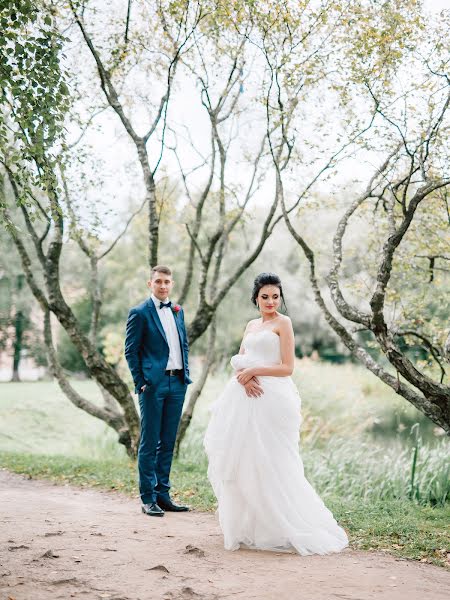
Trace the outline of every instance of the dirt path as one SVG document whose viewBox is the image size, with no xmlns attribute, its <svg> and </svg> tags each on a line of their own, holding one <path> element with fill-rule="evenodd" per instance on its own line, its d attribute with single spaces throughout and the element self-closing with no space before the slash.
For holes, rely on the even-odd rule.
<svg viewBox="0 0 450 600">
<path fill-rule="evenodd" d="M 166 514 L 164 518 L 150 518 L 140 513 L 138 502 L 117 494 L 52 485 L 47 482 L 30 480 L 0 469 L 0 600 L 28 600 L 81 598 L 86 600 L 105 598 L 112 600 L 216 600 L 228 599 L 288 600 L 369 600 L 373 598 L 387 600 L 414 599 L 439 600 L 449 597 L 450 573 L 438 567 L 395 558 L 378 553 L 358 552 L 347 549 L 338 555 L 301 557 L 297 555 L 246 551 L 228 552 L 223 549 L 220 531 L 215 515 L 196 512 L 181 514 Z"/>
</svg>

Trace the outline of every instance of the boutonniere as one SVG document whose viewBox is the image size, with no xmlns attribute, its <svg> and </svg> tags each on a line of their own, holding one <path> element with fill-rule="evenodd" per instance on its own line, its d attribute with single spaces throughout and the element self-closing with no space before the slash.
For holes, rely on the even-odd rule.
<svg viewBox="0 0 450 600">
<path fill-rule="evenodd" d="M 178 316 L 178 314 L 181 310 L 181 306 L 177 304 L 172 306 L 172 311 L 175 316 Z"/>
</svg>

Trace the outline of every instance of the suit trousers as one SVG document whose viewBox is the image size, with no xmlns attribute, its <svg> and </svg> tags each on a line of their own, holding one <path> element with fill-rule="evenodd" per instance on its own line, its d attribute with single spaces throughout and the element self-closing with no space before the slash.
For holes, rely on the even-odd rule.
<svg viewBox="0 0 450 600">
<path fill-rule="evenodd" d="M 169 479 L 175 442 L 187 387 L 178 376 L 172 376 L 164 375 L 163 379 L 157 386 L 147 385 L 144 391 L 139 394 L 139 400 L 141 420 L 141 430 L 140 443 L 138 451 L 138 463 L 140 495 L 143 503 L 157 502 L 158 496 L 169 499 L 170 481 Z"/>
</svg>

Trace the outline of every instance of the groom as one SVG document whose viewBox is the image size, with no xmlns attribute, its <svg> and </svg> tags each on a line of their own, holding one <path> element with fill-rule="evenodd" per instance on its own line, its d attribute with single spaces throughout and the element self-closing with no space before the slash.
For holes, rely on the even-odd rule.
<svg viewBox="0 0 450 600">
<path fill-rule="evenodd" d="M 174 283 L 171 270 L 165 266 L 157 266 L 152 269 L 151 278 L 147 284 L 152 293 L 150 298 L 129 311 L 126 329 L 125 354 L 135 385 L 135 392 L 139 394 L 139 400 L 141 420 L 141 434 L 138 455 L 139 484 L 143 513 L 152 516 L 163 516 L 165 511 L 182 512 L 190 509 L 186 506 L 181 506 L 173 503 L 169 495 L 170 485 L 169 478 L 175 441 L 187 386 L 191 381 L 189 377 L 188 358 L 188 343 L 184 319 L 183 309 L 168 299 Z"/>
</svg>

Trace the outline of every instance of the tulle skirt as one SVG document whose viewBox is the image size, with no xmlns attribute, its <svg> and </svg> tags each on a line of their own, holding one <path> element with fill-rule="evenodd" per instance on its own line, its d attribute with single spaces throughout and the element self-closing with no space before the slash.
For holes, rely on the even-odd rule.
<svg viewBox="0 0 450 600">
<path fill-rule="evenodd" d="M 296 552 L 302 555 L 338 553 L 348 545 L 347 535 L 305 477 L 303 463 L 298 448 L 301 419 L 301 403 L 299 393 L 290 377 L 258 377 L 264 392 L 259 398 L 248 397 L 243 386 L 233 377 L 226 385 L 222 393 L 211 409 L 211 416 L 204 439 L 204 445 L 209 461 L 208 476 L 218 502 L 218 514 L 226 550 L 236 550 L 241 547 L 264 550 Z"/>
</svg>

